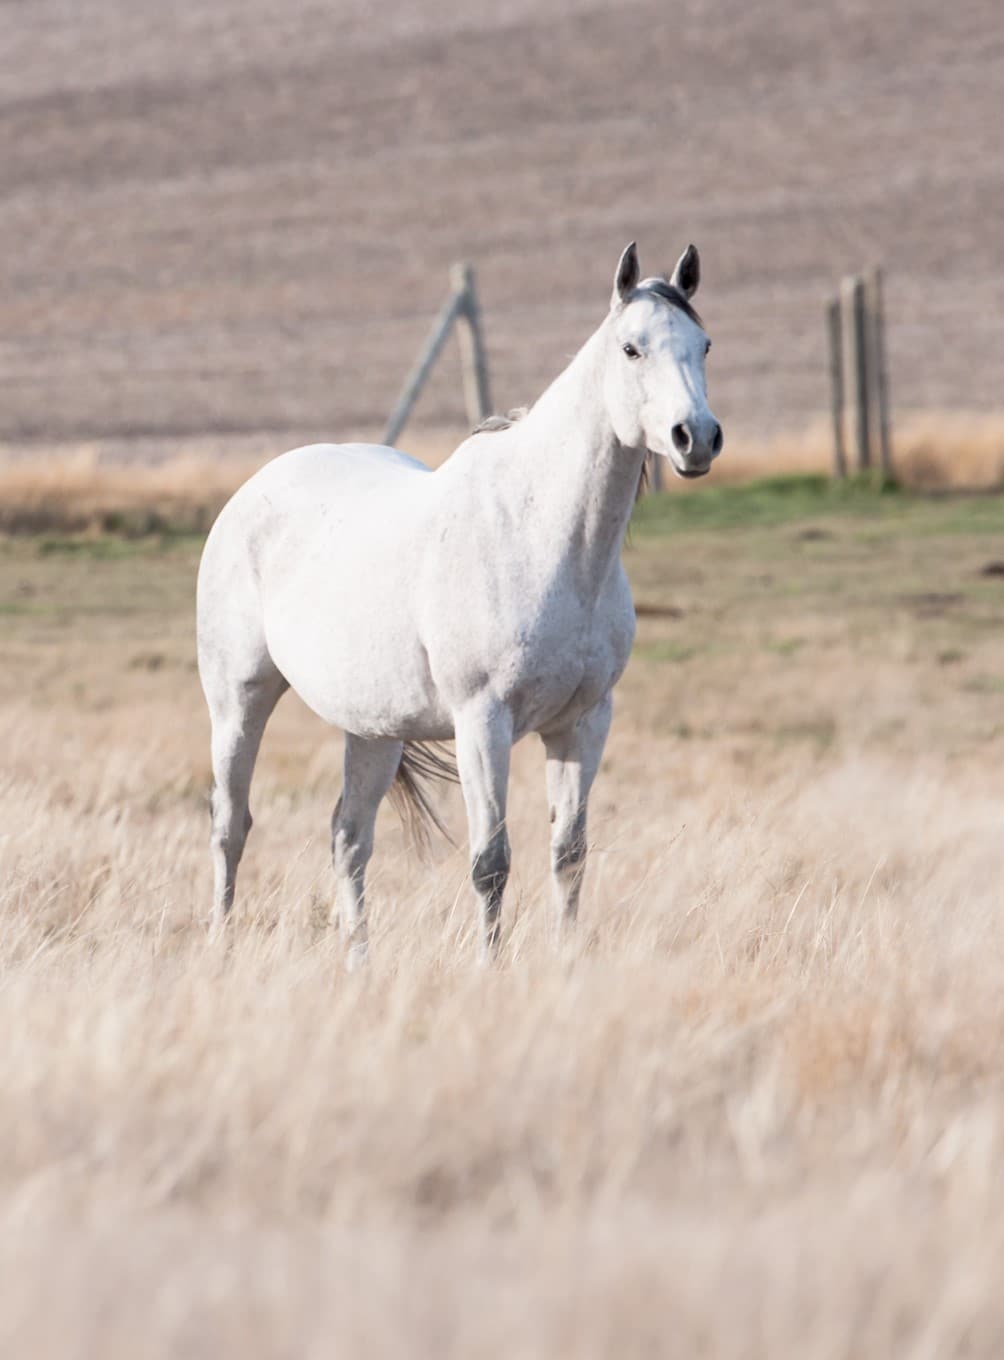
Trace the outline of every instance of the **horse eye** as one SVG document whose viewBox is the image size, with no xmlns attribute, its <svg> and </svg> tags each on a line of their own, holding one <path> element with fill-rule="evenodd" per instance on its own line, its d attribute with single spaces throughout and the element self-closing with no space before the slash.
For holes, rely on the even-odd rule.
<svg viewBox="0 0 1004 1360">
<path fill-rule="evenodd" d="M 711 346 L 711 341 L 707 339 L 705 349 L 705 357 L 710 352 Z"/>
<path fill-rule="evenodd" d="M 640 352 L 632 343 L 625 343 L 622 347 L 624 354 L 630 359 L 636 359 L 641 357 Z"/>
</svg>

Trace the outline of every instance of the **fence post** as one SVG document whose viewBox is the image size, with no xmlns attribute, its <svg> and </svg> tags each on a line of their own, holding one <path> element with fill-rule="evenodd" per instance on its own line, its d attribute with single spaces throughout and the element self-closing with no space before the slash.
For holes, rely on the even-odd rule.
<svg viewBox="0 0 1004 1360">
<path fill-rule="evenodd" d="M 460 345 L 467 416 L 472 428 L 491 414 L 487 358 L 484 345 L 474 269 L 469 263 L 455 263 L 450 270 L 455 296 L 462 300 L 457 316 L 467 324 L 460 327 L 458 338 Z"/>
<path fill-rule="evenodd" d="M 866 471 L 870 466 L 870 435 L 869 422 L 867 330 L 865 310 L 864 286 L 860 276 L 844 278 L 841 287 L 843 345 L 845 379 L 851 407 L 858 471 Z"/>
<path fill-rule="evenodd" d="M 833 434 L 833 474 L 836 479 L 845 479 L 847 471 L 843 425 L 844 390 L 842 353 L 841 312 L 839 299 L 834 298 L 827 301 L 825 311 L 828 342 Z"/>
<path fill-rule="evenodd" d="M 393 445 L 401 432 L 456 319 L 464 305 L 464 296 L 454 291 L 444 304 L 429 333 L 426 343 L 404 385 L 384 431 L 383 440 L 384 445 Z"/>
<path fill-rule="evenodd" d="M 869 389 L 877 438 L 880 464 L 883 478 L 892 478 L 892 466 L 884 317 L 883 282 L 881 268 L 875 267 L 866 275 L 864 287 L 867 306 L 868 338 Z"/>
</svg>

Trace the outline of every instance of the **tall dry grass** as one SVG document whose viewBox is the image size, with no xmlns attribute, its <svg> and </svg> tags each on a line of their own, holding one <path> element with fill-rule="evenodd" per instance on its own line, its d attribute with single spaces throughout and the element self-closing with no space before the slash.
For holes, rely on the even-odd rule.
<svg viewBox="0 0 1004 1360">
<path fill-rule="evenodd" d="M 37 450 L 15 449 L 0 459 L 0 533 L 77 532 L 121 532 L 140 535 L 166 528 L 204 533 L 228 498 L 269 457 L 268 451 L 221 453 L 211 446 L 190 451 L 172 450 L 168 457 L 154 461 L 108 458 L 99 444 L 62 447 L 46 446 Z"/>
<path fill-rule="evenodd" d="M 929 411 L 897 415 L 894 424 L 892 450 L 895 477 L 906 487 L 919 490 L 987 490 L 1004 485 L 1004 419 L 996 414 Z M 830 472 L 833 456 L 832 432 L 828 423 L 820 419 L 800 431 L 774 435 L 766 441 L 744 432 L 727 442 L 725 453 L 713 472 L 716 480 L 740 482 L 775 473 Z M 853 447 L 845 449 L 849 464 L 853 465 Z"/>
<path fill-rule="evenodd" d="M 243 909 L 228 953 L 209 949 L 197 923 L 206 899 L 205 810 L 169 732 L 166 711 L 84 722 L 68 740 L 40 731 L 17 709 L 5 713 L 5 748 L 21 753 L 5 777 L 0 1011 L 3 1089 L 0 1326 L 31 1355 L 322 1354 L 651 1354 L 850 1356 L 994 1354 L 1004 1329 L 996 1288 L 1004 1245 L 1004 1111 L 997 1054 L 1004 1009 L 1001 991 L 999 801 L 984 781 L 847 754 L 824 767 L 797 759 L 784 779 L 738 783 L 717 777 L 677 797 L 645 796 L 630 771 L 672 782 L 681 754 L 620 729 L 598 799 L 588 903 L 579 944 L 556 958 L 546 942 L 540 772 L 527 752 L 518 764 L 513 795 L 517 867 L 505 960 L 495 974 L 475 970 L 463 861 L 450 855 L 426 871 L 408 858 L 389 822 L 374 872 L 374 965 L 362 980 L 343 975 L 337 940 L 319 927 L 328 896 L 323 816 L 337 780 L 332 762 L 316 760 L 298 789 L 268 775 L 258 793 L 259 831 L 243 875 Z"/>
<path fill-rule="evenodd" d="M 0 1091 L 0 1351 L 37 1356 L 607 1356 L 992 1357 L 1004 1341 L 1002 990 L 999 698 L 959 683 L 1004 668 L 1004 645 L 974 614 L 971 658 L 937 661 L 945 619 L 867 614 L 858 586 L 834 594 L 829 582 L 862 559 L 855 535 L 791 548 L 830 594 L 825 627 L 813 598 L 751 582 L 781 537 L 775 529 L 751 542 L 694 537 L 659 565 L 644 546 L 647 594 L 668 575 L 693 637 L 712 619 L 720 646 L 679 665 L 646 660 L 646 629 L 626 679 L 592 811 L 590 868 L 578 941 L 558 955 L 547 938 L 546 814 L 538 749 L 517 748 L 510 803 L 516 867 L 506 904 L 507 944 L 497 971 L 477 970 L 464 854 L 440 847 L 427 867 L 411 857 L 392 815 L 382 815 L 372 877 L 373 966 L 361 977 L 343 973 L 338 938 L 328 932 L 327 815 L 339 788 L 340 745 L 292 697 L 282 702 L 265 741 L 231 947 L 210 949 L 200 924 L 207 902 L 207 727 L 191 659 L 191 557 L 60 565 L 10 548 L 0 564 L 16 610 L 5 621 L 8 665 L 0 678 Z M 944 591 L 946 559 L 928 536 L 916 559 Z M 806 639 L 799 649 L 768 647 L 774 627 Z M 462 829 L 456 793 L 446 794 L 449 817 Z M 900 541 L 888 559 L 914 570 Z"/>
<path fill-rule="evenodd" d="M 203 532 L 232 492 L 270 457 L 318 435 L 301 431 L 286 436 L 224 437 L 185 441 L 98 441 L 82 445 L 8 445 L 0 449 L 0 532 L 121 532 L 139 534 L 164 530 Z M 1004 485 L 1004 421 L 998 416 L 950 416 L 934 412 L 903 418 L 897 421 L 894 454 L 896 477 L 907 487 L 928 490 L 989 489 Z M 743 482 L 770 474 L 828 471 L 832 460 L 829 428 L 820 422 L 802 431 L 764 441 L 743 432 L 731 439 L 712 476 L 717 483 Z M 465 435 L 463 430 L 421 430 L 403 437 L 402 446 L 434 467 L 439 464 Z M 372 430 L 353 437 L 378 438 Z M 684 490 L 670 477 L 669 489 Z"/>
</svg>

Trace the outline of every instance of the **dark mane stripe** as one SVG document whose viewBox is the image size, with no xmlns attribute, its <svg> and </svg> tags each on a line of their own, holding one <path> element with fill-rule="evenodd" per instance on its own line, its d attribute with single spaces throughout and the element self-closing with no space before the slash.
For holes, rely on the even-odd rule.
<svg viewBox="0 0 1004 1360">
<path fill-rule="evenodd" d="M 530 409 L 526 406 L 510 410 L 507 414 L 497 414 L 491 415 L 482 420 L 473 430 L 472 434 L 504 431 L 523 418 Z"/>
<path fill-rule="evenodd" d="M 665 300 L 681 311 L 703 329 L 703 321 L 684 294 L 665 278 L 655 277 L 643 281 L 625 300 L 625 306 L 639 296 L 645 294 L 653 294 Z"/>
</svg>

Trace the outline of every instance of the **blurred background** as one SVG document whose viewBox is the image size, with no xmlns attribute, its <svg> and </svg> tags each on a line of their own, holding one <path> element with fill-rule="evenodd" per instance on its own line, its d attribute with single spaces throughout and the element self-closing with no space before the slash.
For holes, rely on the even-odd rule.
<svg viewBox="0 0 1004 1360">
<path fill-rule="evenodd" d="M 731 449 L 792 455 L 792 435 L 825 462 L 828 400 L 823 302 L 846 272 L 884 265 L 891 395 L 900 428 L 919 418 L 953 445 L 962 429 L 994 444 L 986 476 L 997 476 L 998 438 L 986 418 L 1001 406 L 1004 282 L 999 225 L 1004 186 L 1000 125 L 1004 32 L 997 0 L 837 0 L 824 6 L 738 0 L 511 0 L 490 4 L 286 0 L 183 0 L 164 6 L 125 0 L 35 0 L 5 7 L 0 251 L 7 267 L 0 297 L 0 438 L 11 450 L 95 440 L 103 456 L 158 457 L 213 435 L 215 449 L 275 452 L 299 440 L 378 434 L 447 288 L 450 263 L 467 258 L 477 269 L 496 407 L 532 401 L 601 319 L 619 249 L 637 237 L 645 272 L 667 270 L 690 239 L 701 248 L 705 277 L 699 304 L 715 342 L 709 383 Z M 400 443 L 440 457 L 466 426 L 453 341 Z"/>
</svg>

